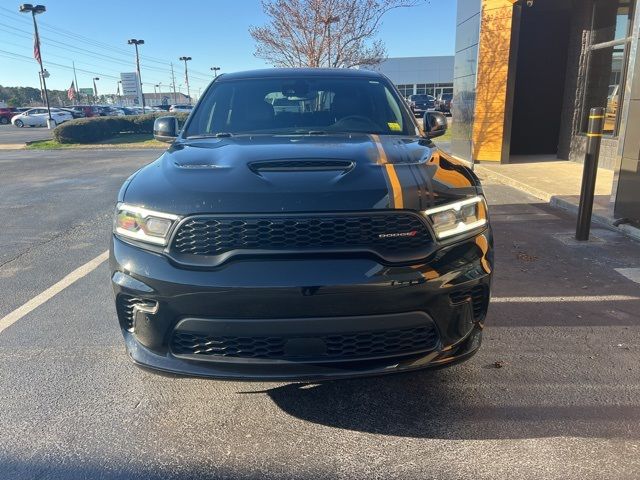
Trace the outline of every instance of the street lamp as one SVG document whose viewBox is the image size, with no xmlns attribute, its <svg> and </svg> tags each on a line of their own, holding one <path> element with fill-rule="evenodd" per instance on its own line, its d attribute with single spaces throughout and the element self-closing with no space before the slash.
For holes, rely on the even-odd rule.
<svg viewBox="0 0 640 480">
<path fill-rule="evenodd" d="M 331 51 L 331 24 L 336 23 L 340 21 L 340 16 L 332 16 L 330 15 L 322 21 L 328 29 L 328 66 L 332 68 Z"/>
<path fill-rule="evenodd" d="M 185 67 L 185 81 L 187 88 L 187 95 L 189 99 L 189 104 L 191 104 L 190 89 L 189 83 L 188 74 L 187 62 L 191 60 L 192 60 L 192 58 L 187 56 L 183 56 L 179 58 L 180 61 L 184 61 Z"/>
<path fill-rule="evenodd" d="M 45 100 L 48 114 L 47 126 L 50 130 L 53 123 L 46 84 L 46 78 L 43 66 L 41 52 L 39 34 L 35 15 L 46 12 L 46 7 L 43 5 L 21 4 L 19 8 L 20 13 L 31 13 L 33 20 L 35 38 L 34 43 L 34 56 L 40 66 L 40 76 L 43 86 Z"/>
<path fill-rule="evenodd" d="M 98 102 L 97 101 L 98 95 L 96 81 L 100 80 L 100 78 L 98 77 L 94 77 L 93 79 L 94 97 L 94 103 Z"/>
<path fill-rule="evenodd" d="M 220 67 L 214 66 L 216 67 L 211 67 L 210 70 L 212 70 L 214 73 L 214 78 L 217 78 L 217 71 L 221 70 L 220 69 Z"/>
<path fill-rule="evenodd" d="M 136 56 L 136 65 L 138 78 L 140 86 L 140 96 L 141 94 L 143 114 L 145 110 L 145 100 L 144 96 L 142 83 L 140 69 L 139 56 L 138 45 L 142 45 L 145 43 L 144 40 L 138 39 L 128 39 L 127 43 L 135 46 Z"/>
</svg>

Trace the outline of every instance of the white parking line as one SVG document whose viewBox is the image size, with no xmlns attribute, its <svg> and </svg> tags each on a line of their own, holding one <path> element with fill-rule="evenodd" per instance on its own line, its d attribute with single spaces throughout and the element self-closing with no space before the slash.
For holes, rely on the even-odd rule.
<svg viewBox="0 0 640 480">
<path fill-rule="evenodd" d="M 108 251 L 105 251 L 96 257 L 70 273 L 53 285 L 7 315 L 0 319 L 0 333 L 29 313 L 71 285 L 91 272 L 108 259 Z"/>
<path fill-rule="evenodd" d="M 530 297 L 493 297 L 491 300 L 492 303 L 551 303 L 574 302 L 595 302 L 618 301 L 631 301 L 640 300 L 640 297 L 624 295 L 598 295 L 594 296 L 552 296 Z"/>
<path fill-rule="evenodd" d="M 629 279 L 637 283 L 640 283 L 640 268 L 616 268 L 615 271 Z"/>
</svg>

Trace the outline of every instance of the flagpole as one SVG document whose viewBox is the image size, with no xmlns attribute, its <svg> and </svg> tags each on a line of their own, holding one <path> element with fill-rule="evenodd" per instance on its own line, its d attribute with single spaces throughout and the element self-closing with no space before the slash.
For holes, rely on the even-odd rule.
<svg viewBox="0 0 640 480">
<path fill-rule="evenodd" d="M 31 10 L 32 15 L 35 33 L 35 39 L 37 47 L 38 58 L 37 59 L 40 66 L 40 73 L 42 81 L 45 98 L 46 105 L 48 113 L 48 127 L 50 128 L 53 121 L 51 113 L 48 95 L 41 54 L 40 42 L 38 29 L 37 24 L 35 17 L 36 13 L 35 10 Z"/>
<path fill-rule="evenodd" d="M 76 96 L 79 102 L 81 102 L 80 96 L 79 93 L 79 87 L 76 74 L 75 63 L 76 62 L 72 61 L 74 76 L 75 82 L 75 86 Z"/>
</svg>

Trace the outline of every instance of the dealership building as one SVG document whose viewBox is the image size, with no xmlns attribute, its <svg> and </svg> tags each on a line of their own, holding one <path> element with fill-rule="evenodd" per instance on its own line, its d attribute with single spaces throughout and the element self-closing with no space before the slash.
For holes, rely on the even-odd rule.
<svg viewBox="0 0 640 480">
<path fill-rule="evenodd" d="M 599 166 L 614 171 L 611 201 L 615 217 L 640 223 L 640 64 L 637 60 L 639 15 L 634 0 L 458 0 L 455 42 L 452 154 L 467 161 L 508 163 L 516 161 L 542 161 L 552 159 L 582 162 L 585 154 L 589 109 L 603 106 L 606 110 Z"/>
<path fill-rule="evenodd" d="M 413 94 L 429 94 L 436 97 L 442 93 L 453 93 L 454 56 L 429 56 L 427 57 L 404 57 L 388 58 L 373 68 L 388 77 L 397 87 L 400 92 L 405 98 Z"/>
</svg>

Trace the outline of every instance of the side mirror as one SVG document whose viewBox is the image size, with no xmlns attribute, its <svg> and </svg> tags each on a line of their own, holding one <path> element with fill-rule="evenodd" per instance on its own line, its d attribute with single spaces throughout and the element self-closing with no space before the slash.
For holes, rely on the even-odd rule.
<svg viewBox="0 0 640 480">
<path fill-rule="evenodd" d="M 155 139 L 162 142 L 171 143 L 177 138 L 179 130 L 178 122 L 175 116 L 166 116 L 157 118 L 154 122 L 153 133 Z"/>
<path fill-rule="evenodd" d="M 447 123 L 447 118 L 443 113 L 434 111 L 428 111 L 424 113 L 423 122 L 423 130 L 428 138 L 432 138 L 444 135 L 446 133 L 448 124 Z"/>
</svg>

